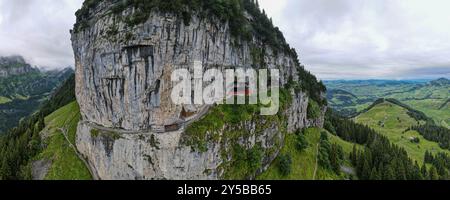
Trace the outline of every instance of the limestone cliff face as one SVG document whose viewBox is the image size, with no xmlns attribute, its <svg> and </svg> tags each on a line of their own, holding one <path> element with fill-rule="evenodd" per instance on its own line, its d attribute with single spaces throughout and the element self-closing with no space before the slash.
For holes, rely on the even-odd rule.
<svg viewBox="0 0 450 200">
<path fill-rule="evenodd" d="M 307 94 L 302 92 L 296 93 L 292 91 L 291 95 L 293 96 L 293 101 L 290 106 L 287 110 L 286 113 L 288 121 L 287 130 L 292 133 L 299 129 L 307 127 L 323 127 L 324 123 L 324 117 L 328 107 L 322 107 L 320 111 L 321 113 L 321 117 L 314 119 L 308 119 L 307 115 L 308 103 L 310 99 Z"/>
<path fill-rule="evenodd" d="M 261 160 L 261 170 L 266 169 L 277 155 L 281 144 L 283 140 L 283 136 L 275 123 L 267 122 L 272 125 L 262 131 L 256 130 L 257 122 L 248 122 L 240 124 L 241 128 L 246 129 L 250 135 L 240 137 L 235 142 L 226 138 L 221 138 L 220 141 L 207 143 L 207 150 L 203 152 L 193 150 L 193 147 L 183 144 L 183 130 L 162 133 L 144 132 L 120 132 L 116 130 L 108 130 L 86 122 L 81 122 L 78 127 L 77 140 L 77 147 L 82 154 L 88 158 L 90 165 L 97 177 L 108 180 L 152 180 L 156 179 L 183 180 L 200 180 L 221 179 L 227 177 L 228 162 L 232 160 L 232 153 L 229 151 L 235 143 L 242 146 L 246 149 L 253 149 L 257 143 L 269 155 Z M 221 136 L 237 127 L 233 126 L 218 130 L 217 134 Z M 242 178 L 253 178 L 251 176 Z"/>
<path fill-rule="evenodd" d="M 259 146 L 264 154 L 259 171 L 264 170 L 278 154 L 283 142 L 284 134 L 300 128 L 322 125 L 324 119 L 307 119 L 306 113 L 309 98 L 306 93 L 291 91 L 293 99 L 290 107 L 282 111 L 288 122 L 250 120 L 232 125 L 226 124 L 218 130 L 207 132 L 217 136 L 215 140 L 206 141 L 206 150 L 201 151 L 185 143 L 185 133 L 188 123 L 182 112 L 191 114 L 191 119 L 199 120 L 207 114 L 210 107 L 200 106 L 180 106 L 172 104 L 170 97 L 172 86 L 170 78 L 172 70 L 183 68 L 191 69 L 194 61 L 201 61 L 204 70 L 214 67 L 224 68 L 231 67 L 251 67 L 259 64 L 254 62 L 252 52 L 253 48 L 264 48 L 263 60 L 265 64 L 264 68 L 281 69 L 281 83 L 286 85 L 289 76 L 296 82 L 299 67 L 293 56 L 280 53 L 276 54 L 267 46 L 256 40 L 236 44 L 226 23 L 214 23 L 210 20 L 193 15 L 188 26 L 181 19 L 169 13 L 152 12 L 147 20 L 143 23 L 130 27 L 122 20 L 122 16 L 108 13 L 113 4 L 109 3 L 102 3 L 91 11 L 88 26 L 83 30 L 71 33 L 76 65 L 76 93 L 82 116 L 77 135 L 77 148 L 89 161 L 91 167 L 101 179 L 220 179 L 225 177 L 228 169 L 227 165 L 233 158 L 232 145 L 239 145 L 248 150 Z M 230 139 L 224 135 L 234 130 L 239 130 L 246 134 Z M 121 15 L 129 15 L 134 9 L 127 9 Z"/>
</svg>

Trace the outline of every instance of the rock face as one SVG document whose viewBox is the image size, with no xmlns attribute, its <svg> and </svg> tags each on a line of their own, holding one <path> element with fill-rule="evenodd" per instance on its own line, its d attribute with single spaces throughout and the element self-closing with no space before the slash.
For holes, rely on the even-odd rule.
<svg viewBox="0 0 450 200">
<path fill-rule="evenodd" d="M 294 132 L 299 129 L 301 129 L 307 127 L 323 127 L 324 123 L 324 117 L 327 110 L 327 108 L 323 107 L 321 111 L 321 117 L 320 117 L 316 119 L 308 119 L 307 116 L 308 103 L 310 99 L 309 98 L 306 94 L 307 93 L 299 92 L 301 93 L 296 93 L 292 91 L 291 95 L 293 96 L 293 101 L 288 109 L 286 114 L 288 118 L 288 132 Z"/>
<path fill-rule="evenodd" d="M 178 131 L 161 134 L 147 133 L 122 133 L 110 132 L 99 130 L 85 122 L 79 124 L 78 128 L 77 143 L 77 148 L 87 157 L 92 164 L 91 167 L 101 179 L 114 180 L 130 179 L 132 180 L 155 179 L 217 179 L 217 174 L 208 174 L 204 173 L 206 169 L 216 169 L 221 162 L 217 147 L 211 146 L 207 153 L 198 153 L 192 152 L 190 147 L 178 145 L 183 132 Z M 99 135 L 91 134 L 93 130 L 98 131 Z"/>
<path fill-rule="evenodd" d="M 35 71 L 37 71 L 38 70 L 33 68 L 28 64 L 27 64 L 23 57 L 19 56 L 12 56 L 8 57 L 0 57 L 0 78 L 3 77 L 8 77 L 14 75 L 18 75 L 27 73 Z"/>
<path fill-rule="evenodd" d="M 77 134 L 77 148 L 89 160 L 91 167 L 101 179 L 222 179 L 227 173 L 226 164 L 233 159 L 229 149 L 238 144 L 248 150 L 260 146 L 264 154 L 259 171 L 265 170 L 278 154 L 283 142 L 284 132 L 315 125 L 321 126 L 323 119 L 308 120 L 306 116 L 309 96 L 305 93 L 292 91 L 293 101 L 290 108 L 283 113 L 288 117 L 287 130 L 282 123 L 268 120 L 260 121 L 246 121 L 233 126 L 225 124 L 221 129 L 214 131 L 218 139 L 206 142 L 207 151 L 199 151 L 184 143 L 186 120 L 183 113 L 189 112 L 191 117 L 199 119 L 207 113 L 209 107 L 199 106 L 179 106 L 172 103 L 170 96 L 173 86 L 170 79 L 173 71 L 180 68 L 186 68 L 191 70 L 194 62 L 201 62 L 204 71 L 215 66 L 219 68 L 238 67 L 248 68 L 259 64 L 254 62 L 251 51 L 255 48 L 265 48 L 262 58 L 267 69 L 281 69 L 281 85 L 288 83 L 288 77 L 292 77 L 293 81 L 298 81 L 298 67 L 293 56 L 280 53 L 275 53 L 268 47 L 256 41 L 250 43 L 246 42 L 236 45 L 227 24 L 218 24 L 194 15 L 187 26 L 175 15 L 157 12 L 152 12 L 147 21 L 130 28 L 121 19 L 120 15 L 107 14 L 113 4 L 109 3 L 102 3 L 91 12 L 89 26 L 81 31 L 71 33 L 76 65 L 76 92 L 82 115 Z M 232 130 L 244 130 L 245 134 L 232 140 L 224 136 Z M 134 10 L 128 9 L 122 15 L 130 14 Z"/>
<path fill-rule="evenodd" d="M 78 100 L 83 114 L 83 119 L 103 126 L 135 131 L 152 129 L 170 125 L 177 121 L 183 108 L 171 104 L 170 95 L 172 87 L 170 77 L 173 70 L 181 68 L 188 68 L 193 66 L 194 61 L 201 61 L 205 71 L 209 67 L 223 67 L 234 66 L 248 68 L 253 65 L 249 46 L 245 45 L 240 48 L 234 48 L 227 26 L 219 27 L 204 20 L 193 18 L 190 26 L 185 26 L 180 19 L 170 15 L 153 13 L 147 22 L 131 30 L 126 29 L 126 23 L 115 22 L 115 16 L 107 16 L 97 19 L 95 24 L 83 32 L 73 35 L 73 43 L 76 61 L 77 87 Z M 269 50 L 265 58 L 269 68 L 278 68 L 283 65 L 286 69 L 281 78 L 283 82 L 286 76 L 296 73 L 293 61 L 284 55 L 272 56 Z M 117 33 L 113 35 L 106 35 L 111 28 L 117 29 Z M 189 108 L 190 112 L 198 112 L 197 107 Z M 128 36 L 132 39 L 126 41 L 122 40 Z"/>
<path fill-rule="evenodd" d="M 203 152 L 195 151 L 189 146 L 183 144 L 183 130 L 163 133 L 139 132 L 121 132 L 117 130 L 107 130 L 92 124 L 83 122 L 78 125 L 77 147 L 89 160 L 91 164 L 90 168 L 102 179 L 111 180 L 128 180 L 163 179 L 176 180 L 180 179 L 185 180 L 198 180 L 221 179 L 226 172 L 220 168 L 227 160 L 233 158 L 225 158 L 221 155 L 224 151 L 224 146 L 222 142 L 210 142 L 207 146 L 207 151 Z M 267 168 L 278 153 L 279 147 L 283 136 L 275 125 L 257 134 L 255 132 L 256 123 L 248 122 L 245 127 L 254 132 L 251 136 L 239 138 L 239 144 L 249 149 L 254 147 L 259 142 L 264 149 L 276 149 L 269 157 L 262 159 L 262 169 Z M 228 129 L 233 129 L 233 127 L 224 127 L 224 129 L 219 131 L 218 135 L 222 135 Z"/>
<path fill-rule="evenodd" d="M 51 166 L 52 162 L 48 160 L 42 159 L 44 160 L 40 160 L 32 162 L 32 180 L 44 180 Z"/>
</svg>

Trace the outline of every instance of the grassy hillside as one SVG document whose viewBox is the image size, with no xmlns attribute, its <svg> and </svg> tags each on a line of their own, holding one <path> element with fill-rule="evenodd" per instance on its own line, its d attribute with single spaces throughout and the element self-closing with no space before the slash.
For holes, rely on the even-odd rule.
<svg viewBox="0 0 450 200">
<path fill-rule="evenodd" d="M 427 83 L 410 81 L 379 81 L 375 80 L 359 81 L 327 81 L 325 83 L 329 89 L 328 93 L 328 97 L 331 106 L 342 114 L 348 116 L 360 111 L 362 107 L 366 107 L 368 106 L 367 102 L 373 102 L 380 98 L 391 98 L 396 99 L 412 107 L 413 108 L 423 112 L 428 116 L 432 118 L 436 123 L 445 127 L 450 127 L 450 104 L 448 102 L 450 98 L 450 85 L 447 79 L 441 79 L 436 81 L 432 81 Z M 342 103 L 338 100 L 343 98 L 341 97 L 344 92 L 332 92 L 335 91 L 342 91 L 354 95 L 353 100 Z"/>
<path fill-rule="evenodd" d="M 328 132 L 329 136 L 330 142 L 333 143 L 337 144 L 342 147 L 346 155 L 349 155 L 352 151 L 354 146 L 356 145 L 357 149 L 358 149 L 362 150 L 364 147 L 360 145 L 349 142 L 343 140 L 339 137 L 329 133 Z"/>
<path fill-rule="evenodd" d="M 436 123 L 436 124 L 440 125 L 444 127 L 450 128 L 450 105 L 449 103 L 445 103 L 442 99 L 426 99 L 422 100 L 411 100 L 405 101 L 405 103 L 423 112 L 428 116 L 434 119 Z"/>
<path fill-rule="evenodd" d="M 42 162 L 32 162 L 46 147 L 43 142 L 46 144 L 54 144 L 55 137 L 48 137 L 56 134 L 45 134 L 46 138 L 41 138 L 41 134 L 47 125 L 54 124 L 53 120 L 47 120 L 47 124 L 46 123 L 45 117 L 50 115 L 59 109 L 75 101 L 75 90 L 74 92 L 75 79 L 73 75 L 68 80 L 64 81 L 61 87 L 55 90 L 54 94 L 47 100 L 43 102 L 39 110 L 31 115 L 20 120 L 19 125 L 14 128 L 7 131 L 4 135 L 0 135 L 0 179 L 5 180 L 27 180 L 32 178 L 32 169 L 42 169 L 41 171 L 37 170 L 35 174 L 47 174 L 45 173 L 38 173 L 43 171 L 45 172 L 52 160 L 42 160 Z M 29 103 L 23 102 L 22 104 L 14 105 L 22 108 L 29 106 Z M 6 109 L 13 109 L 7 105 L 1 104 L 0 107 L 7 106 Z M 2 119 L 0 114 L 0 125 L 4 125 Z M 72 112 L 77 113 L 78 109 L 73 108 Z M 16 117 L 20 117 L 11 112 L 7 112 Z M 38 176 L 39 180 L 45 178 L 44 176 Z M 60 117 L 65 117 L 62 115 L 54 115 Z M 23 98 L 23 96 L 19 96 L 16 98 Z"/>
<path fill-rule="evenodd" d="M 385 135 L 391 142 L 405 149 L 410 157 L 420 163 L 423 163 L 425 153 L 427 150 L 434 153 L 443 152 L 450 152 L 439 147 L 438 143 L 429 141 L 425 139 L 416 131 L 409 131 L 405 132 L 409 127 L 423 123 L 423 121 L 418 121 L 410 117 L 407 109 L 389 102 L 383 102 L 375 106 L 366 112 L 361 114 L 355 118 L 355 122 L 367 125 L 381 134 Z M 419 139 L 419 144 L 412 141 L 415 137 Z"/>
<path fill-rule="evenodd" d="M 80 118 L 80 111 L 77 103 L 73 102 L 57 110 L 45 118 L 46 127 L 41 133 L 41 137 L 46 138 L 43 142 L 46 146 L 44 149 L 34 160 L 46 160 L 52 162 L 45 177 L 46 180 L 87 180 L 92 179 L 89 171 L 81 159 L 79 159 L 73 147 L 75 143 L 75 139 L 77 124 Z"/>
<path fill-rule="evenodd" d="M 6 97 L 0 96 L 0 104 L 8 103 L 11 102 L 11 99 Z"/>
<path fill-rule="evenodd" d="M 361 99 L 359 98 L 355 95 L 351 93 L 344 90 L 338 89 L 329 89 L 327 92 L 327 98 L 331 107 L 336 108 L 340 108 L 339 110 L 340 112 L 345 114 L 349 114 L 349 115 L 355 112 L 359 112 L 368 107 L 372 102 L 370 99 Z"/>
<path fill-rule="evenodd" d="M 267 171 L 266 171 L 257 178 L 260 180 L 332 180 L 341 180 L 346 178 L 344 174 L 338 175 L 330 170 L 323 169 L 322 167 L 317 164 L 318 154 L 318 147 L 320 140 L 320 132 L 323 130 L 316 128 L 310 128 L 305 131 L 305 136 L 309 146 L 304 151 L 300 152 L 295 148 L 295 134 L 288 134 L 285 140 L 285 144 L 280 153 L 280 155 L 290 154 L 292 158 L 292 172 L 287 176 L 282 175 L 279 169 L 279 157 L 274 161 Z M 331 143 L 336 143 L 342 146 L 347 157 L 353 147 L 353 144 L 346 142 L 335 136 L 329 134 Z M 314 173 L 317 166 L 316 176 Z"/>
</svg>

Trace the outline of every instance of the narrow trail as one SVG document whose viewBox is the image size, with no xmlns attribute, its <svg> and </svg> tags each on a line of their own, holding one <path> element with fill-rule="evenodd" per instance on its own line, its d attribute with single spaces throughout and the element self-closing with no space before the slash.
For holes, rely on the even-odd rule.
<svg viewBox="0 0 450 200">
<path fill-rule="evenodd" d="M 71 148 L 73 149 L 77 156 L 85 165 L 89 171 L 92 176 L 93 179 L 96 180 L 100 180 L 97 173 L 94 173 L 94 172 L 91 168 L 88 162 L 78 151 L 74 144 L 70 141 L 67 135 L 67 130 L 63 128 L 58 128 L 59 132 L 60 130 L 65 139 L 68 143 L 70 147 Z"/>
<path fill-rule="evenodd" d="M 199 112 L 192 117 L 186 120 L 185 122 L 178 124 L 180 128 L 178 130 L 170 131 L 166 131 L 162 133 L 165 133 L 176 132 L 183 131 L 190 125 L 196 122 L 201 120 L 207 115 L 210 110 L 211 106 L 207 105 L 207 106 L 202 107 Z M 104 131 L 113 132 L 121 134 L 139 134 L 152 133 L 156 134 L 161 132 L 150 130 L 143 130 L 139 131 L 131 130 L 126 130 L 113 128 L 105 127 L 93 123 L 87 122 L 83 122 L 85 123 L 91 127 L 95 128 L 95 129 Z"/>
<path fill-rule="evenodd" d="M 65 139 L 68 143 L 70 147 L 74 150 L 79 159 L 82 160 L 88 169 L 94 180 L 101 180 L 96 172 L 95 174 L 93 169 L 92 171 L 91 166 L 87 160 L 83 157 L 74 144 L 72 144 L 67 135 L 67 130 L 63 128 L 59 128 L 59 129 L 62 133 Z M 199 113 L 198 113 L 193 117 L 189 119 L 182 124 L 180 129 L 175 131 L 182 131 L 188 126 L 191 124 L 196 122 L 204 118 L 210 110 L 211 106 L 205 106 L 201 108 Z M 98 130 L 109 131 L 124 134 L 150 133 L 158 133 L 150 130 L 144 131 L 136 131 L 120 130 L 112 128 L 103 127 L 96 124 L 90 123 L 88 123 L 89 126 L 94 128 Z"/>
<path fill-rule="evenodd" d="M 316 176 L 318 168 L 318 162 L 319 150 L 320 144 L 319 142 L 316 146 L 316 160 L 314 172 L 313 176 L 313 180 L 316 180 Z"/>
</svg>

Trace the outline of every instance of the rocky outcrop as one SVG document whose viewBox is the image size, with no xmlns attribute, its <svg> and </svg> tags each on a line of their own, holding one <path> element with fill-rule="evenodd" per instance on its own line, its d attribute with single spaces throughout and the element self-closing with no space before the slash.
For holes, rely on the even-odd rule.
<svg viewBox="0 0 450 200">
<path fill-rule="evenodd" d="M 21 56 L 12 56 L 8 57 L 0 57 L 0 78 L 8 77 L 13 75 L 17 75 L 38 71 L 38 70 L 33 68 L 28 64 L 26 62 Z"/>
<path fill-rule="evenodd" d="M 209 132 L 205 138 L 206 150 L 199 150 L 185 143 L 186 120 L 183 113 L 187 113 L 200 120 L 207 112 L 210 107 L 174 105 L 170 99 L 170 94 L 173 87 L 170 79 L 172 71 L 183 68 L 192 70 L 193 62 L 201 62 L 204 71 L 210 68 L 245 68 L 256 67 L 282 70 L 280 80 L 283 86 L 291 77 L 294 82 L 298 82 L 299 65 L 292 55 L 274 51 L 269 47 L 255 39 L 248 42 L 236 40 L 230 34 L 230 29 L 227 23 L 215 23 L 210 19 L 202 18 L 197 15 L 192 15 L 189 25 L 184 24 L 182 19 L 173 14 L 153 11 L 145 22 L 131 27 L 122 18 L 136 11 L 130 8 L 125 10 L 121 15 L 110 14 L 113 3 L 102 3 L 90 11 L 88 26 L 80 31 L 72 32 L 72 40 L 76 64 L 76 92 L 82 115 L 77 134 L 77 148 L 88 160 L 101 179 L 215 179 L 226 178 L 233 156 L 233 146 L 238 145 L 248 150 L 258 147 L 263 156 L 259 171 L 263 171 L 278 154 L 283 142 L 284 134 L 295 129 L 321 124 L 324 119 L 314 120 L 307 119 L 308 95 L 304 92 L 292 90 L 293 100 L 290 109 L 282 111 L 288 119 L 288 125 L 277 120 L 272 121 L 268 119 L 260 121 L 251 120 L 232 125 L 226 124 L 217 130 Z M 255 58 L 254 51 L 265 49 L 257 62 Z M 230 133 L 238 131 L 242 136 L 229 138 Z"/>
<path fill-rule="evenodd" d="M 78 150 L 84 154 L 90 161 L 90 166 L 101 179 L 112 180 L 124 180 L 166 179 L 199 180 L 220 179 L 226 176 L 227 163 L 233 159 L 231 149 L 234 141 L 223 138 L 219 141 L 207 143 L 207 150 L 204 152 L 193 150 L 192 147 L 184 144 L 182 139 L 184 131 L 176 131 L 163 133 L 141 132 L 128 132 L 115 129 L 107 129 L 85 122 L 81 122 L 78 127 L 77 144 Z M 283 138 L 277 126 L 273 126 L 261 132 L 257 132 L 255 123 L 250 122 L 240 128 L 247 128 L 249 135 L 240 137 L 236 140 L 238 144 L 248 149 L 254 148 L 258 144 L 269 156 L 261 160 L 261 169 L 266 169 L 278 153 Z M 222 135 L 236 127 L 225 127 L 215 134 Z"/>
<path fill-rule="evenodd" d="M 149 132 L 133 133 L 120 132 L 119 130 L 103 130 L 99 127 L 95 127 L 85 122 L 79 124 L 78 128 L 77 143 L 78 148 L 89 160 L 93 169 L 101 179 L 112 180 L 116 180 L 129 179 L 133 180 L 154 179 L 217 179 L 217 173 L 205 173 L 206 169 L 216 169 L 221 162 L 218 153 L 218 146 L 210 146 L 208 152 L 202 153 L 192 152 L 190 147 L 178 145 L 183 131 L 178 131 L 161 134 L 157 134 Z M 98 134 L 93 133 L 98 132 Z"/>
<path fill-rule="evenodd" d="M 32 180 L 44 180 L 51 166 L 52 162 L 51 160 L 43 159 L 41 160 L 33 161 L 31 166 L 32 170 L 31 175 L 32 173 Z"/>
<path fill-rule="evenodd" d="M 288 109 L 287 108 L 286 114 L 288 119 L 287 128 L 288 132 L 294 132 L 299 129 L 307 127 L 323 127 L 325 119 L 324 119 L 326 111 L 327 111 L 327 107 L 322 107 L 320 113 L 321 111 L 320 117 L 316 119 L 308 119 L 307 115 L 307 111 L 308 107 L 309 97 L 306 93 L 302 92 L 296 93 L 293 90 L 291 94 L 293 97 L 293 101 Z"/>
<path fill-rule="evenodd" d="M 170 77 L 172 70 L 192 67 L 194 61 L 201 61 L 205 71 L 209 67 L 227 67 L 232 66 L 248 68 L 252 66 L 251 46 L 247 45 L 237 48 L 233 46 L 232 40 L 227 26 L 219 26 L 194 17 L 189 27 L 185 26 L 183 22 L 174 16 L 158 13 L 153 13 L 147 22 L 129 30 L 124 22 L 117 22 L 116 16 L 103 16 L 100 11 L 96 16 L 95 23 L 88 29 L 80 33 L 73 35 L 73 45 L 76 58 L 77 96 L 85 120 L 107 127 L 138 131 L 138 130 L 159 129 L 177 121 L 183 108 L 171 104 L 170 95 L 172 87 Z M 281 79 L 285 82 L 285 77 L 296 72 L 293 60 L 282 54 L 275 56 L 268 49 L 265 59 L 268 68 L 274 68 L 285 67 Z M 113 35 L 106 34 L 112 29 L 116 29 L 117 33 Z M 198 112 L 197 107 L 190 107 L 190 112 Z M 130 40 L 123 40 L 129 36 Z"/>
</svg>

